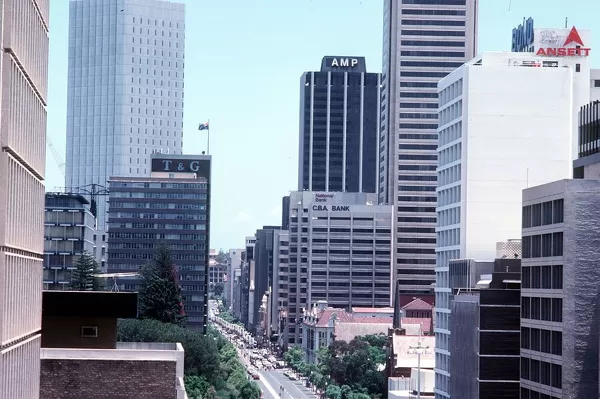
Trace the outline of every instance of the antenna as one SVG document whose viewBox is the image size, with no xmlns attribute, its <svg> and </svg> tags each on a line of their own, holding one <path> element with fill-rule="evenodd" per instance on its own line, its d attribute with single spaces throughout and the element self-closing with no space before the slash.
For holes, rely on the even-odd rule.
<svg viewBox="0 0 600 399">
<path fill-rule="evenodd" d="M 569 28 L 568 27 L 568 17 L 565 17 L 565 29 Z"/>
</svg>

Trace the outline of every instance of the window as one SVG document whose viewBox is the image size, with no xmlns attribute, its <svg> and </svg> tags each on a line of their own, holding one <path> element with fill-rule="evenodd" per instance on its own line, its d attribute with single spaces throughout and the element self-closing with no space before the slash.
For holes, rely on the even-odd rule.
<svg viewBox="0 0 600 399">
<path fill-rule="evenodd" d="M 553 223 L 562 223 L 564 218 L 564 199 L 561 199 L 553 201 Z"/>
<path fill-rule="evenodd" d="M 551 301 L 552 310 L 550 311 L 552 312 L 551 321 L 558 322 L 562 322 L 562 299 L 560 298 L 552 298 Z"/>
<path fill-rule="evenodd" d="M 563 287 L 563 266 L 561 265 L 553 265 L 552 268 L 552 289 L 562 289 Z"/>
<path fill-rule="evenodd" d="M 562 332 L 558 331 L 552 331 L 551 334 L 551 353 L 555 355 L 562 355 Z"/>
<path fill-rule="evenodd" d="M 552 234 L 543 234 L 542 237 L 542 257 L 548 257 L 552 256 Z"/>
<path fill-rule="evenodd" d="M 534 266 L 532 267 L 531 268 L 531 288 L 538 289 L 540 288 L 540 275 L 541 269 L 540 271 L 540 266 Z"/>
<path fill-rule="evenodd" d="M 552 281 L 551 274 L 552 267 L 550 266 L 543 266 L 541 267 L 542 271 L 542 275 L 541 288 L 546 289 L 551 289 L 552 287 Z"/>
<path fill-rule="evenodd" d="M 541 235 L 535 235 L 531 237 L 531 256 L 532 258 L 536 258 L 541 257 Z"/>
<path fill-rule="evenodd" d="M 84 338 L 97 338 L 98 336 L 98 327 L 94 326 L 82 326 L 81 329 L 81 337 Z"/>
<path fill-rule="evenodd" d="M 553 219 L 552 201 L 547 201 L 549 202 L 544 202 L 542 205 L 542 225 L 549 225 L 553 223 L 552 217 Z"/>
<path fill-rule="evenodd" d="M 531 267 L 522 266 L 522 288 L 530 288 L 531 286 Z"/>
<path fill-rule="evenodd" d="M 551 298 L 541 298 L 541 320 L 547 321 L 551 321 Z"/>
<path fill-rule="evenodd" d="M 562 231 L 557 233 L 553 233 L 552 236 L 552 255 L 555 256 L 562 256 L 563 254 L 563 235 Z"/>
</svg>

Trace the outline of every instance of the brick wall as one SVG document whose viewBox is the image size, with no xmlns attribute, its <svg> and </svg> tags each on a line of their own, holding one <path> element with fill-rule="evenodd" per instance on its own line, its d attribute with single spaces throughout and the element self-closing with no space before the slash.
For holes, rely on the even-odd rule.
<svg viewBox="0 0 600 399">
<path fill-rule="evenodd" d="M 176 399 L 176 363 L 165 361 L 144 361 L 92 360 L 42 359 L 41 364 L 40 399 L 89 399 L 100 398 L 123 399 Z"/>
</svg>

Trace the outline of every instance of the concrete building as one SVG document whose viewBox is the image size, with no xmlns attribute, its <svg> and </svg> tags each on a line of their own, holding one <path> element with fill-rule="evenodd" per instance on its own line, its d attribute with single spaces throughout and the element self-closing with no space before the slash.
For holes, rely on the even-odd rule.
<svg viewBox="0 0 600 399">
<path fill-rule="evenodd" d="M 600 330 L 598 329 L 600 317 L 597 303 L 600 274 L 597 264 L 600 230 L 597 211 L 600 206 L 600 180 L 577 179 L 573 180 L 562 180 L 524 190 L 522 232 L 523 248 L 521 310 L 521 398 L 527 399 L 545 396 L 551 398 L 581 398 L 596 397 L 598 393 Z"/>
<path fill-rule="evenodd" d="M 80 256 L 86 252 L 94 256 L 94 235 L 96 231 L 96 221 L 89 209 L 89 201 L 82 196 L 77 194 L 53 193 L 46 193 L 45 198 L 44 241 L 44 261 L 43 282 L 45 290 L 66 290 L 71 281 L 71 272 L 76 268 L 76 264 Z"/>
<path fill-rule="evenodd" d="M 157 155 L 152 157 L 152 177 L 139 178 L 125 177 L 114 177 L 110 179 L 109 250 L 109 273 L 136 272 L 154 256 L 154 252 L 158 245 L 164 243 L 170 246 L 174 262 L 178 269 L 188 327 L 204 331 L 207 325 L 208 277 L 208 266 L 210 235 L 210 169 L 211 157 L 204 155 Z M 134 278 L 118 280 L 122 290 L 139 290 L 139 279 Z"/>
<path fill-rule="evenodd" d="M 285 196 L 283 197 L 282 198 L 282 215 L 281 226 L 282 230 L 288 230 L 289 220 L 290 198 L 289 196 Z"/>
<path fill-rule="evenodd" d="M 41 308 L 42 304 L 41 291 L 43 268 L 44 179 L 45 173 L 46 112 L 48 84 L 48 53 L 49 2 L 45 0 L 3 2 L 0 10 L 2 79 L 0 85 L 0 108 L 1 112 L 0 143 L 0 398 L 34 399 L 39 397 L 39 391 Z"/>
<path fill-rule="evenodd" d="M 600 179 L 600 101 L 595 101 L 583 106 L 579 112 L 578 123 L 579 127 L 578 144 L 578 158 L 573 161 L 574 179 Z M 600 80 L 598 80 L 598 85 L 600 88 Z"/>
<path fill-rule="evenodd" d="M 289 292 L 287 312 L 288 345 L 301 344 L 302 337 L 300 320 L 304 309 L 319 300 L 325 300 L 332 306 L 338 308 L 361 307 L 387 307 L 391 305 L 392 273 L 391 233 L 394 226 L 391 206 L 376 205 L 376 195 L 363 193 L 304 192 L 290 193 L 289 252 Z"/>
<path fill-rule="evenodd" d="M 520 355 L 520 259 L 499 259 L 492 263 L 494 272 L 483 275 L 473 288 L 471 279 L 478 262 L 469 259 L 453 260 L 450 267 L 453 278 L 452 320 L 450 342 L 450 370 L 451 378 L 450 395 L 456 398 L 519 399 L 520 391 L 520 379 L 519 375 Z"/>
<path fill-rule="evenodd" d="M 428 295 L 435 280 L 436 204 L 436 187 L 438 107 L 437 82 L 477 54 L 477 0 L 419 0 L 403 1 L 385 0 L 383 14 L 383 59 L 379 180 L 379 203 L 394 205 L 394 220 L 398 221 L 394 234 L 394 257 L 395 273 L 394 278 L 404 292 L 413 296 Z"/>
<path fill-rule="evenodd" d="M 320 72 L 306 72 L 301 76 L 300 93 L 300 122 L 298 190 L 375 193 L 377 189 L 378 175 L 378 145 L 380 133 L 380 123 L 381 75 L 377 73 L 367 73 L 365 57 L 356 57 L 327 56 L 322 59 Z"/>
<path fill-rule="evenodd" d="M 70 1 L 69 16 L 69 48 L 67 114 L 66 185 L 70 191 L 91 189 L 91 185 L 106 187 L 108 179 L 113 176 L 132 177 L 148 176 L 151 170 L 149 159 L 151 153 L 182 154 L 185 23 L 185 4 L 158 0 L 107 0 L 85 1 Z M 99 201 L 97 205 L 98 226 L 97 247 L 107 246 L 102 240 L 106 235 L 108 218 L 106 201 Z"/>
<path fill-rule="evenodd" d="M 137 293 L 84 292 L 69 291 L 45 291 L 43 295 L 43 300 L 40 398 L 47 399 L 70 397 L 97 399 L 109 397 L 125 397 L 133 399 L 159 398 L 187 399 L 183 380 L 184 370 L 184 350 L 180 343 L 151 343 L 117 342 L 117 319 L 137 317 Z"/>
<path fill-rule="evenodd" d="M 254 248 L 256 240 L 255 236 L 249 236 L 245 238 L 245 250 L 242 268 L 241 271 L 241 301 L 240 305 L 241 309 L 240 321 L 248 328 L 250 324 L 254 322 L 253 315 L 249 310 L 254 308 L 254 279 L 253 281 L 255 263 L 254 256 Z"/>
<path fill-rule="evenodd" d="M 451 295 L 448 273 L 448 262 L 452 259 L 472 258 L 477 259 L 489 259 L 495 256 L 497 242 L 518 237 L 521 218 L 521 197 L 523 189 L 570 176 L 572 168 L 571 144 L 573 139 L 571 106 L 575 71 L 562 59 L 548 59 L 527 53 L 495 53 L 489 52 L 465 64 L 439 83 L 439 147 L 437 223 L 436 301 L 436 392 L 443 396 L 449 392 L 449 347 Z"/>
</svg>

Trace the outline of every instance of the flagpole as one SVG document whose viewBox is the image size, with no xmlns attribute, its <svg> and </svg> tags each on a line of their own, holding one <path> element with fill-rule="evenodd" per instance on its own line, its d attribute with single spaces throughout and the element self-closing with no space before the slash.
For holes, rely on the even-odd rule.
<svg viewBox="0 0 600 399">
<path fill-rule="evenodd" d="M 207 155 L 210 155 L 210 119 L 208 119 L 207 132 Z"/>
</svg>

